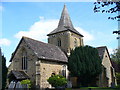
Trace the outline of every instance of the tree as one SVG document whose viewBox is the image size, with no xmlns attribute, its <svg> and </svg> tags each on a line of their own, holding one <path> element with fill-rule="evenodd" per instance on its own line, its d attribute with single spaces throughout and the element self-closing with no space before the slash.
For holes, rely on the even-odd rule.
<svg viewBox="0 0 120 90">
<path fill-rule="evenodd" d="M 120 48 L 113 51 L 115 52 L 112 54 L 111 55 L 112 60 L 116 60 L 114 61 L 119 62 L 120 60 Z"/>
<path fill-rule="evenodd" d="M 96 81 L 96 77 L 100 74 L 102 70 L 102 66 L 101 61 L 99 57 L 97 49 L 90 46 L 82 46 L 80 47 L 76 47 L 75 50 L 71 51 L 70 58 L 69 56 L 68 63 L 68 70 L 70 71 L 71 75 L 71 76 L 78 77 L 78 83 L 82 85 L 82 86 L 86 86 L 91 85 L 91 83 Z"/>
<path fill-rule="evenodd" d="M 116 86 L 120 88 L 120 73 L 116 73 L 116 77 L 118 86 Z"/>
<path fill-rule="evenodd" d="M 95 12 L 108 13 L 116 13 L 120 11 L 120 0 L 105 0 L 107 1 L 104 0 L 103 2 L 99 2 L 102 0 L 98 0 L 98 2 L 93 3 L 95 4 L 94 11 Z M 107 18 L 110 19 L 114 20 L 120 18 L 120 15 L 115 15 L 117 16 L 109 17 Z"/>
<path fill-rule="evenodd" d="M 6 86 L 7 73 L 8 70 L 6 66 L 6 59 L 3 54 L 2 59 L 2 89 L 4 90 Z"/>
<path fill-rule="evenodd" d="M 120 48 L 113 51 L 115 52 L 112 54 L 111 53 L 111 57 L 112 61 L 116 62 L 118 69 L 119 74 L 120 72 Z"/>
<path fill-rule="evenodd" d="M 117 67 L 117 70 L 115 70 L 116 72 L 117 83 L 119 86 L 120 88 L 120 47 L 118 50 L 117 48 L 111 56 L 112 61 L 116 63 Z"/>
</svg>

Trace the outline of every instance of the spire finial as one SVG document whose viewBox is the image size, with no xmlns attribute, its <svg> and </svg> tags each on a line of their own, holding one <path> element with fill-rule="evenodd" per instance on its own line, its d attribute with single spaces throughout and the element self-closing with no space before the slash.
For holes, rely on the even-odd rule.
<svg viewBox="0 0 120 90">
<path fill-rule="evenodd" d="M 66 7 L 66 4 L 64 2 L 64 7 Z"/>
</svg>

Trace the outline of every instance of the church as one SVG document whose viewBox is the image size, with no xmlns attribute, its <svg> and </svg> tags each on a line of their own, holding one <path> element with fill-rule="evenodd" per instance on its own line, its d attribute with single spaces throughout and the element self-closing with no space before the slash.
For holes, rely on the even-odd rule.
<svg viewBox="0 0 120 90">
<path fill-rule="evenodd" d="M 30 79 L 34 85 L 35 87 L 44 88 L 51 87 L 47 80 L 52 74 L 59 74 L 65 76 L 67 79 L 69 76 L 69 72 L 67 69 L 68 56 L 70 55 L 70 51 L 76 47 L 85 45 L 84 44 L 83 42 L 83 38 L 84 36 L 75 29 L 69 16 L 68 11 L 66 7 L 66 5 L 65 4 L 58 24 L 57 28 L 48 34 L 47 33 L 48 39 L 48 43 L 40 42 L 42 41 L 35 40 L 31 38 L 23 36 L 15 50 L 12 54 L 10 61 L 11 63 L 9 67 L 9 71 L 8 78 L 12 76 L 11 81 L 20 81 L 26 79 Z M 114 81 L 115 83 L 115 76 L 113 73 Z M 106 86 L 110 86 L 111 81 L 110 83 L 109 81 L 109 85 Z M 102 83 L 98 82 L 98 85 Z M 113 77 L 108 77 L 111 78 L 112 78 Z M 113 79 L 109 79 L 111 80 Z"/>
</svg>

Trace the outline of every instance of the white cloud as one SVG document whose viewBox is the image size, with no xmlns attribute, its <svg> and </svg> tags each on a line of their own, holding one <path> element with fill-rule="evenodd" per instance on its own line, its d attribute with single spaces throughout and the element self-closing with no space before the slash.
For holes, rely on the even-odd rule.
<svg viewBox="0 0 120 90">
<path fill-rule="evenodd" d="M 112 48 L 108 48 L 109 54 L 112 54 L 113 53 L 113 49 Z"/>
<path fill-rule="evenodd" d="M 116 50 L 118 49 L 109 48 L 108 46 L 108 50 L 110 55 L 116 53 Z"/>
<path fill-rule="evenodd" d="M 2 5 L 0 5 L 0 11 L 4 11 L 2 10 L 4 9 Z"/>
<path fill-rule="evenodd" d="M 47 38 L 47 36 L 46 35 L 56 28 L 58 23 L 58 20 L 57 19 L 49 20 L 45 20 L 44 17 L 39 17 L 40 19 L 40 21 L 36 22 L 30 27 L 28 31 L 19 31 L 15 36 L 15 37 L 20 38 L 23 36 L 27 36 L 35 39 L 43 41 L 43 40 Z"/>
<path fill-rule="evenodd" d="M 60 20 L 57 19 L 45 20 L 43 16 L 42 18 L 40 15 L 39 19 L 40 17 L 40 20 L 34 23 L 29 29 L 30 30 L 24 31 L 20 31 L 14 36 L 17 38 L 21 38 L 23 36 L 27 36 L 41 41 L 45 41 L 47 38 L 47 36 L 46 35 L 52 31 L 56 28 L 57 28 L 58 22 Z M 79 27 L 76 27 L 77 30 L 83 35 L 84 35 L 84 40 L 85 42 L 93 40 L 93 36 L 89 33 Z"/>
<path fill-rule="evenodd" d="M 95 40 L 94 39 L 93 35 L 83 29 L 79 27 L 76 27 L 76 30 L 80 32 L 84 37 L 84 42 L 87 43 L 89 41 Z"/>
<path fill-rule="evenodd" d="M 0 46 L 4 45 L 5 46 L 9 46 L 11 43 L 11 41 L 5 38 L 1 38 L 3 39 L 0 39 Z"/>
</svg>

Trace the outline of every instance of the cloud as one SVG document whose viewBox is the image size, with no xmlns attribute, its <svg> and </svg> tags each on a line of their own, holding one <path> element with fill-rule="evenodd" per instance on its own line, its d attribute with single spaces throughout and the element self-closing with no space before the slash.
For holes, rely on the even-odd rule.
<svg viewBox="0 0 120 90">
<path fill-rule="evenodd" d="M 56 19 L 49 20 L 45 20 L 44 17 L 40 17 L 39 16 L 40 20 L 36 22 L 30 27 L 28 31 L 20 31 L 14 36 L 17 38 L 21 38 L 22 36 L 26 36 L 39 40 L 43 41 L 48 37 L 46 35 L 57 27 L 58 20 Z"/>
<path fill-rule="evenodd" d="M 114 53 L 114 49 L 110 48 L 108 48 L 109 53 L 110 55 Z"/>
<path fill-rule="evenodd" d="M 79 27 L 75 27 L 77 31 L 79 31 L 84 37 L 84 41 L 86 44 L 89 40 L 90 41 L 94 40 L 94 36 L 88 32 L 83 29 Z"/>
<path fill-rule="evenodd" d="M 16 38 L 21 38 L 22 36 L 26 36 L 42 41 L 46 41 L 47 40 L 47 36 L 46 35 L 52 31 L 56 28 L 57 28 L 58 23 L 59 19 L 53 19 L 47 20 L 43 17 L 40 16 L 39 18 L 40 20 L 34 23 L 29 29 L 30 30 L 24 31 L 20 31 L 16 34 L 15 35 Z M 85 42 L 92 40 L 93 40 L 93 36 L 89 33 L 79 27 L 76 27 L 76 28 L 81 34 L 85 36 L 84 41 L 85 39 Z"/>
<path fill-rule="evenodd" d="M 4 45 L 5 46 L 9 46 L 11 43 L 11 41 L 5 38 L 1 38 L 3 39 L 0 39 L 0 46 Z"/>
<path fill-rule="evenodd" d="M 0 5 L 0 11 L 4 11 L 2 10 L 4 9 L 2 5 Z"/>
</svg>

